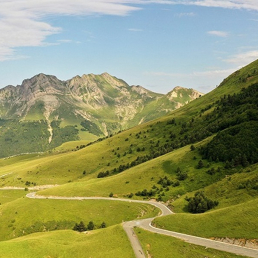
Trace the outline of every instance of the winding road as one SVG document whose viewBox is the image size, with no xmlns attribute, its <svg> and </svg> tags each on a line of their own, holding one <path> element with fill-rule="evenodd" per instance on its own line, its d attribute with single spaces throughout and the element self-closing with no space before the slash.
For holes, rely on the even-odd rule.
<svg viewBox="0 0 258 258">
<path fill-rule="evenodd" d="M 123 227 L 128 236 L 135 254 L 136 258 L 146 258 L 146 257 L 139 241 L 134 231 L 134 227 L 139 227 L 152 232 L 178 238 L 187 242 L 209 248 L 215 249 L 232 253 L 249 257 L 258 258 L 258 250 L 225 243 L 220 242 L 213 240 L 180 233 L 157 228 L 151 225 L 151 223 L 156 217 L 146 219 L 129 221 L 123 223 Z M 38 195 L 34 192 L 26 194 L 27 198 L 38 199 L 46 199 L 69 200 L 100 200 L 119 201 L 139 203 L 149 204 L 154 206 L 160 209 L 162 213 L 158 216 L 164 216 L 172 214 L 172 211 L 168 207 L 161 203 L 153 201 L 146 201 L 126 199 L 119 198 L 97 197 L 72 197 L 50 196 L 42 196 Z"/>
</svg>

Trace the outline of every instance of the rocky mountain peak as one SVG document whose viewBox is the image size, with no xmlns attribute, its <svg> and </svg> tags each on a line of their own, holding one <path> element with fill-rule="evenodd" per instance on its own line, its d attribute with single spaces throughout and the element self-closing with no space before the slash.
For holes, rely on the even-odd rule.
<svg viewBox="0 0 258 258">
<path fill-rule="evenodd" d="M 105 72 L 99 75 L 91 74 L 78 75 L 67 81 L 61 81 L 55 76 L 41 73 L 29 79 L 24 80 L 21 85 L 15 86 L 9 86 L 0 90 L 0 117 L 5 119 L 16 118 L 20 120 L 33 120 L 42 119 L 47 122 L 48 128 L 50 135 L 49 142 L 52 142 L 52 121 L 57 120 L 66 124 L 76 124 L 82 132 L 93 130 L 97 135 L 103 134 L 106 135 L 111 132 L 148 121 L 170 111 L 187 103 L 200 95 L 194 91 L 181 87 L 177 87 L 167 95 L 155 93 L 140 86 L 130 86 L 125 82 Z M 83 128 L 90 122 L 93 129 Z"/>
<path fill-rule="evenodd" d="M 116 77 L 110 75 L 109 73 L 105 72 L 106 73 L 102 73 L 101 75 L 105 81 L 106 80 L 109 84 L 113 85 L 117 87 L 127 86 L 129 85 L 125 82 L 116 78 Z"/>
<path fill-rule="evenodd" d="M 137 85 L 133 85 L 132 88 L 132 90 L 137 92 L 141 94 L 147 94 L 148 90 L 147 90 L 141 86 Z"/>
<path fill-rule="evenodd" d="M 186 88 L 179 86 L 178 86 L 176 87 L 166 95 L 169 100 L 172 101 L 178 98 L 180 98 L 185 101 L 184 102 L 185 104 L 195 99 L 200 97 L 200 96 L 204 95 L 204 94 L 191 88 Z"/>
<path fill-rule="evenodd" d="M 185 89 L 185 88 L 180 86 L 176 86 L 172 91 L 179 91 L 177 90 Z"/>
<path fill-rule="evenodd" d="M 21 85 L 17 87 L 18 94 L 21 99 L 25 101 L 33 101 L 33 103 L 36 99 L 40 98 L 45 95 L 60 94 L 64 94 L 66 91 L 65 83 L 57 78 L 56 76 L 48 75 L 46 75 L 42 73 L 39 74 L 29 79 L 24 80 Z"/>
</svg>

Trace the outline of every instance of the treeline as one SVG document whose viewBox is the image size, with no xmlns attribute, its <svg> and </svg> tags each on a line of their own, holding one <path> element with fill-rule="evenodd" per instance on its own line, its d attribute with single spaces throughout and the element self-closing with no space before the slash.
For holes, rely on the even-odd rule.
<svg viewBox="0 0 258 258">
<path fill-rule="evenodd" d="M 205 160 L 206 159 L 213 161 L 217 161 L 226 162 L 226 167 L 233 166 L 231 167 L 240 166 L 246 167 L 249 164 L 253 164 L 258 162 L 258 121 L 249 121 L 220 132 L 214 137 L 212 141 L 207 144 L 206 146 L 201 148 L 200 152 Z"/>
<path fill-rule="evenodd" d="M 181 123 L 181 130 L 179 134 L 179 139 L 182 146 L 194 143 L 204 139 L 213 134 L 221 131 L 230 127 L 241 124 L 245 122 L 254 121 L 258 121 L 258 83 L 255 83 L 247 88 L 243 88 L 240 93 L 236 94 L 231 94 L 225 95 L 219 100 L 211 104 L 207 105 L 207 107 L 203 108 L 198 116 L 192 118 L 187 122 Z M 208 110 L 213 110 L 207 114 L 204 113 Z"/>
</svg>

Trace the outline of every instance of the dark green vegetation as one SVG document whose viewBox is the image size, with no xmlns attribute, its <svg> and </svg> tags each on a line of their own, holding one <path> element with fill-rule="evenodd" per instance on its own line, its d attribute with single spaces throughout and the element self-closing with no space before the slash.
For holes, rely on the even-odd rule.
<svg viewBox="0 0 258 258">
<path fill-rule="evenodd" d="M 0 134 L 0 146 L 1 150 L 0 155 L 2 157 L 8 156 L 11 154 L 18 154 L 36 152 L 43 152 L 51 149 L 62 144 L 63 143 L 69 141 L 74 141 L 79 139 L 78 134 L 78 129 L 74 126 L 66 126 L 62 128 L 60 126 L 60 121 L 53 121 L 51 124 L 54 136 L 50 144 L 49 139 L 50 135 L 48 131 L 48 127 L 47 122 L 43 120 L 37 121 L 29 121 L 7 120 L 2 119 L 0 122 L 1 129 Z"/>
<path fill-rule="evenodd" d="M 49 184 L 59 184 L 59 186 L 40 191 L 39 194 L 47 196 L 109 196 L 113 198 L 120 197 L 136 199 L 149 199 L 154 198 L 161 201 L 167 201 L 176 214 L 156 219 L 154 223 L 160 227 L 205 237 L 222 237 L 252 239 L 258 239 L 258 233 L 254 229 L 258 223 L 257 203 L 258 199 L 258 166 L 257 162 L 258 152 L 257 140 L 258 124 L 258 60 L 233 74 L 223 81 L 221 85 L 208 94 L 161 118 L 137 126 L 133 128 L 104 136 L 90 143 L 78 141 L 61 148 L 62 152 L 54 151 L 47 153 L 26 155 L 0 160 L 0 182 L 2 186 L 11 186 L 29 187 L 25 184 L 31 182 L 30 186 Z M 24 222 L 22 228 L 31 233 L 29 229 L 37 228 L 44 232 L 44 227 L 49 230 L 66 229 L 68 224 L 70 230 L 81 221 L 85 222 L 83 229 L 88 228 L 90 220 L 98 229 L 105 220 L 107 228 L 90 231 L 94 235 L 103 230 L 109 230 L 110 226 L 121 223 L 126 217 L 127 204 L 119 209 L 121 213 L 116 221 L 111 221 L 110 214 L 103 213 L 99 205 L 105 205 L 100 200 L 87 206 L 81 201 L 77 204 L 63 200 L 63 205 L 55 204 L 57 200 L 28 200 L 23 198 L 0 205 L 0 211 L 10 211 L 8 224 L 2 225 L 3 239 L 13 238 L 13 232 L 18 232 L 18 219 Z M 14 214 L 14 207 L 20 207 L 20 211 L 34 207 L 29 214 L 37 214 L 38 206 L 33 204 L 41 201 L 47 211 L 51 210 L 57 217 L 54 221 L 62 221 L 60 228 L 54 228 L 50 217 L 45 219 L 46 214 L 40 218 L 36 216 L 35 221 L 28 221 Z M 228 257 L 223 254 L 216 253 L 208 254 L 206 250 L 175 241 L 178 246 L 184 245 L 185 253 L 175 257 L 185 257 L 192 252 L 196 257 L 214 255 L 221 257 Z M 151 248 L 146 245 L 145 249 L 155 256 L 160 250 L 155 244 L 150 234 L 139 230 L 142 243 L 150 244 Z M 150 216 L 154 211 L 145 207 L 139 207 L 130 215 L 130 219 L 140 216 Z M 65 206 L 67 214 L 53 210 Z M 168 240 L 160 236 L 156 243 Z M 80 205 L 85 205 L 84 211 L 78 211 Z M 77 130 L 81 131 L 81 126 L 74 127 L 72 131 Z M 82 127 L 90 124 L 83 119 Z M 74 205 L 79 215 L 74 215 Z M 96 214 L 100 215 L 99 220 L 95 220 Z M 97 128 L 92 125 L 92 131 Z M 163 257 L 168 257 L 166 252 Z M 117 255 L 112 257 L 122 257 Z"/>
<path fill-rule="evenodd" d="M 106 223 L 104 222 L 102 222 L 100 226 L 96 226 L 93 221 L 90 221 L 87 225 L 86 227 L 83 221 L 79 222 L 81 223 L 76 223 L 74 227 L 73 226 L 73 230 L 80 232 L 88 231 L 93 230 L 99 228 L 106 228 Z"/>
<path fill-rule="evenodd" d="M 186 197 L 186 201 L 188 201 L 187 210 L 192 213 L 202 213 L 215 207 L 219 204 L 218 201 L 214 201 L 206 197 L 203 192 L 196 192 L 194 196 L 195 197 L 189 197 L 191 198 Z"/>
</svg>

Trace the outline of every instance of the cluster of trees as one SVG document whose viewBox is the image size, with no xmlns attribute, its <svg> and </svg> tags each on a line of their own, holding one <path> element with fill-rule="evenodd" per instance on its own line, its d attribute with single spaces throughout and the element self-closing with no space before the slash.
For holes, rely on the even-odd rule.
<svg viewBox="0 0 258 258">
<path fill-rule="evenodd" d="M 105 172 L 99 172 L 97 176 L 97 178 L 103 178 L 109 176 L 109 174 L 110 174 L 108 170 Z"/>
<path fill-rule="evenodd" d="M 99 227 L 98 227 L 95 225 L 93 221 L 90 221 L 87 225 L 86 227 L 83 221 L 79 222 L 81 223 L 76 223 L 74 227 L 73 228 L 74 231 L 82 232 L 87 231 L 93 230 L 97 228 L 106 228 L 106 223 L 104 222 L 103 221 Z"/>
<path fill-rule="evenodd" d="M 167 121 L 167 125 L 176 125 L 176 121 L 174 117 L 173 119 Z"/>
<path fill-rule="evenodd" d="M 180 171 L 182 170 L 178 167 L 176 172 L 177 176 L 177 179 L 181 181 L 185 180 L 188 176 L 187 172 Z"/>
<path fill-rule="evenodd" d="M 81 146 L 76 146 L 76 147 L 75 151 L 85 148 L 87 145 L 79 145 Z"/>
<path fill-rule="evenodd" d="M 135 194 L 136 196 L 151 197 L 155 195 L 156 193 L 156 191 L 152 189 L 148 191 L 149 190 L 145 189 L 144 190 L 136 192 Z"/>
<path fill-rule="evenodd" d="M 244 181 L 246 182 L 242 182 L 238 185 L 238 189 L 249 189 L 258 190 L 258 177 L 255 178 L 255 179 Z"/>
<path fill-rule="evenodd" d="M 251 164 L 258 162 L 258 122 L 254 121 L 250 121 L 230 128 L 218 133 L 213 139 L 213 140 L 204 147 L 200 149 L 200 153 L 202 154 L 203 158 L 208 159 L 213 161 L 217 161 L 226 162 L 227 168 L 239 166 L 245 167 Z"/>
<path fill-rule="evenodd" d="M 188 201 L 187 210 L 192 213 L 202 213 L 213 208 L 219 204 L 219 202 L 218 201 L 214 201 L 206 197 L 203 192 L 199 192 L 199 191 L 195 193 L 194 197 L 189 197 L 191 198 L 186 197 L 185 200 Z"/>
<path fill-rule="evenodd" d="M 212 175 L 214 175 L 217 171 L 218 173 L 221 172 L 221 168 L 219 166 L 216 170 L 214 167 L 206 171 L 207 174 Z"/>
<path fill-rule="evenodd" d="M 171 180 L 167 178 L 169 177 L 166 176 L 164 177 L 160 177 L 159 181 L 157 183 L 159 184 L 164 188 L 168 186 L 171 186 L 174 182 Z"/>
<path fill-rule="evenodd" d="M 257 101 L 258 95 L 258 83 L 252 85 L 245 89 L 245 88 L 238 94 L 228 95 L 224 95 L 217 103 L 217 108 L 207 116 L 207 121 L 210 124 L 207 126 L 208 130 L 214 133 L 230 127 L 236 125 L 249 121 L 258 121 L 258 105 Z"/>
<path fill-rule="evenodd" d="M 166 176 L 162 177 L 161 179 L 161 176 L 158 182 L 156 183 L 160 184 L 163 188 L 170 186 L 171 186 L 175 187 L 180 185 L 179 181 L 173 181 L 171 180 Z"/>
<path fill-rule="evenodd" d="M 26 181 L 25 184 L 27 186 L 33 185 L 36 186 L 36 183 L 34 182 Z"/>
<path fill-rule="evenodd" d="M 161 200 L 163 195 L 165 195 L 164 190 L 167 191 L 169 191 L 169 186 L 176 187 L 180 185 L 179 181 L 178 180 L 174 181 L 170 180 L 167 176 L 164 176 L 162 179 L 161 176 L 157 183 L 162 186 L 159 188 L 155 185 L 152 186 L 152 189 L 149 190 L 145 189 L 141 191 L 136 192 L 135 194 L 136 196 L 151 197 L 157 195 L 159 195 L 158 196 L 157 200 Z"/>
</svg>

